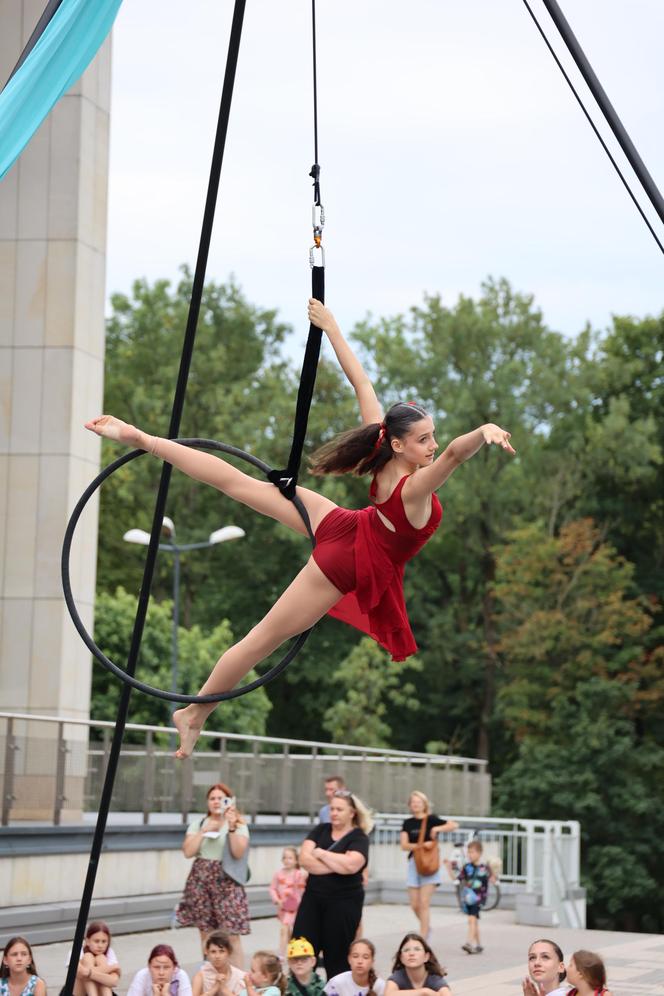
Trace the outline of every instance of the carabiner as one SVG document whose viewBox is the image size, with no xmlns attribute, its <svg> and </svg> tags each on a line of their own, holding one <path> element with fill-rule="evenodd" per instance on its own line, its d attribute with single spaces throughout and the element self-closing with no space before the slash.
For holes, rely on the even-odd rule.
<svg viewBox="0 0 664 996">
<path fill-rule="evenodd" d="M 310 266 L 312 269 L 317 265 L 325 268 L 325 252 L 323 246 L 319 242 L 310 247 L 309 252 L 309 258 Z M 321 261 L 317 264 L 315 260 L 315 256 L 316 250 L 320 252 Z"/>
</svg>

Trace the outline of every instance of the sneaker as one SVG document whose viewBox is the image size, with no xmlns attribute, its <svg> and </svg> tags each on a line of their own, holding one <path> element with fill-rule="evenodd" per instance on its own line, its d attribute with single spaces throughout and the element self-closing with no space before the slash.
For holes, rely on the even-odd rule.
<svg viewBox="0 0 664 996">
<path fill-rule="evenodd" d="M 463 950 L 470 954 L 474 953 L 474 947 L 468 942 L 466 942 L 466 943 L 462 945 L 462 950 Z"/>
<path fill-rule="evenodd" d="M 473 949 L 472 948 L 472 953 L 477 954 L 482 953 L 483 951 L 483 947 L 479 945 L 475 945 Z"/>
</svg>

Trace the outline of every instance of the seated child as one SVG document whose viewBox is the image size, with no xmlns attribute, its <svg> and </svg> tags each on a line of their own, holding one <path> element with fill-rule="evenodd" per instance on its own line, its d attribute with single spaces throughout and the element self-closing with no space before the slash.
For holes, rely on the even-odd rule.
<svg viewBox="0 0 664 996">
<path fill-rule="evenodd" d="M 0 996 L 7 996 L 18 993 L 22 996 L 46 996 L 46 986 L 43 980 L 38 977 L 31 947 L 27 940 L 19 936 L 15 936 L 9 940 L 5 946 L 0 967 Z"/>
<path fill-rule="evenodd" d="M 187 973 L 179 967 L 174 950 L 170 945 L 158 944 L 153 948 L 148 957 L 147 967 L 140 969 L 134 976 L 127 992 L 127 996 L 192 996 L 191 984 Z"/>
<path fill-rule="evenodd" d="M 306 938 L 300 938 L 289 941 L 287 952 L 289 974 L 287 982 L 286 996 L 321 996 L 324 990 L 324 983 L 316 971 L 316 959 L 313 947 Z"/>
<path fill-rule="evenodd" d="M 400 993 L 415 990 L 431 990 L 443 996 L 451 996 L 451 991 L 446 974 L 427 941 L 421 935 L 411 932 L 405 936 L 400 945 L 394 961 L 392 972 L 386 983 L 385 996 L 396 996 Z"/>
<path fill-rule="evenodd" d="M 244 976 L 244 988 L 240 991 L 240 996 L 284 996 L 286 985 L 286 980 L 279 957 L 275 953 L 267 951 L 259 951 L 252 957 L 250 971 Z"/>
<path fill-rule="evenodd" d="M 232 952 L 232 942 L 230 936 L 222 931 L 214 931 L 205 939 L 204 950 L 206 960 L 192 980 L 192 988 L 193 996 L 237 996 L 244 988 L 244 972 L 230 963 L 230 956 Z"/>
<path fill-rule="evenodd" d="M 353 941 L 350 946 L 348 954 L 349 971 L 336 975 L 326 983 L 325 992 L 330 996 L 383 996 L 385 988 L 385 981 L 377 976 L 374 968 L 375 952 L 375 945 L 364 937 Z"/>
<path fill-rule="evenodd" d="M 74 996 L 111 996 L 118 983 L 120 976 L 120 966 L 111 946 L 111 935 L 108 927 L 103 921 L 94 921 L 89 924 L 86 930 L 84 942 L 74 984 Z"/>
</svg>

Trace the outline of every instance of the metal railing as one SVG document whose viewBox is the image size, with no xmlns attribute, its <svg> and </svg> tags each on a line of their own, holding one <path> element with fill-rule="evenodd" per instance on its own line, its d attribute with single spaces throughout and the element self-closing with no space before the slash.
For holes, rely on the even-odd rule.
<svg viewBox="0 0 664 996">
<path fill-rule="evenodd" d="M 585 919 L 575 903 L 575 892 L 580 886 L 580 824 L 576 821 L 553 821 L 509 818 L 471 817 L 463 815 L 454 817 L 460 824 L 460 831 L 439 835 L 443 857 L 447 857 L 464 831 L 473 831 L 482 842 L 484 855 L 489 858 L 499 858 L 502 864 L 501 881 L 524 887 L 524 891 L 541 897 L 542 905 L 557 912 L 561 924 L 580 928 L 585 926 Z M 372 852 L 372 873 L 378 878 L 391 878 L 404 860 L 399 844 L 401 824 L 408 814 L 377 813 Z"/>
<path fill-rule="evenodd" d="M 170 728 L 127 723 L 127 733 L 144 737 L 142 742 L 123 745 L 112 803 L 113 812 L 142 814 L 142 821 L 149 824 L 152 814 L 178 814 L 182 821 L 203 808 L 208 786 L 220 780 L 231 785 L 244 812 L 253 820 L 266 813 L 284 822 L 293 817 L 313 818 L 322 800 L 323 779 L 330 774 L 339 774 L 373 808 L 388 813 L 401 812 L 410 791 L 418 787 L 434 800 L 437 810 L 481 816 L 490 810 L 491 783 L 486 761 L 462 756 L 426 754 L 322 742 L 204 731 L 197 752 L 184 762 L 175 760 L 168 744 Z M 8 825 L 12 820 L 31 819 L 60 824 L 65 810 L 70 821 L 75 813 L 95 812 L 108 760 L 113 723 L 0 711 L 0 758 L 5 758 L 1 778 L 1 824 Z"/>
</svg>

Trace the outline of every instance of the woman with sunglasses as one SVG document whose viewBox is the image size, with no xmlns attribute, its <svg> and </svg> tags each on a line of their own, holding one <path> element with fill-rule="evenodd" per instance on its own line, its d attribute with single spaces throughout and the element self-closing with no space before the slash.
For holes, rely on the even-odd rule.
<svg viewBox="0 0 664 996">
<path fill-rule="evenodd" d="M 369 842 L 368 835 L 373 825 L 370 815 L 360 800 L 345 788 L 335 791 L 330 802 L 330 822 L 319 824 L 313 828 L 301 846 L 299 859 L 300 865 L 309 875 L 293 928 L 293 936 L 308 938 L 317 956 L 322 949 L 326 974 L 329 979 L 347 970 L 348 951 L 361 921 L 364 896 L 362 872 L 368 862 Z"/>
</svg>

